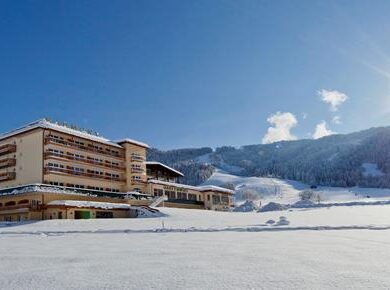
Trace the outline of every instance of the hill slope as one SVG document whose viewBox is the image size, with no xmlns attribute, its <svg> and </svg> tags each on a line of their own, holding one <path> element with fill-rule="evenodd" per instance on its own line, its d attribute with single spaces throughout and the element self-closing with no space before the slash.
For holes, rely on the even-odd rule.
<svg viewBox="0 0 390 290">
<path fill-rule="evenodd" d="M 213 151 L 211 148 L 185 149 L 162 151 L 151 149 L 148 154 L 149 160 L 161 161 L 182 171 L 187 175 L 184 181 L 193 184 L 199 184 L 207 180 L 213 174 L 213 168 L 220 168 L 229 173 L 244 176 L 278 177 L 284 179 L 300 181 L 310 185 L 335 186 L 348 187 L 352 186 L 375 187 L 390 187 L 390 127 L 380 127 L 343 135 L 334 135 L 315 140 L 282 141 L 271 144 L 249 145 L 238 148 L 226 146 L 217 148 Z"/>
</svg>

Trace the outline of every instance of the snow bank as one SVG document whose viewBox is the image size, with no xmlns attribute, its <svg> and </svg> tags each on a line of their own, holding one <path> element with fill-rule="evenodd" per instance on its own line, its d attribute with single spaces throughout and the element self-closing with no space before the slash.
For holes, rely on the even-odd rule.
<svg viewBox="0 0 390 290">
<path fill-rule="evenodd" d="M 313 201 L 309 200 L 302 200 L 298 201 L 291 205 L 290 207 L 295 208 L 302 208 L 315 207 L 316 205 Z"/>
<path fill-rule="evenodd" d="M 250 212 L 257 211 L 259 210 L 259 206 L 255 204 L 255 202 L 247 200 L 242 204 L 234 208 L 233 212 Z"/>
<path fill-rule="evenodd" d="M 260 208 L 259 212 L 279 211 L 285 210 L 289 207 L 287 205 L 283 205 L 279 203 L 271 202 L 266 205 Z"/>
</svg>

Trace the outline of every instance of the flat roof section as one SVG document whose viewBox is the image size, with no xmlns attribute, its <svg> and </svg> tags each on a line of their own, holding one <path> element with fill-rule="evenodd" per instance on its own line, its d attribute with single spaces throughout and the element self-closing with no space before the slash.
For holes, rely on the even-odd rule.
<svg viewBox="0 0 390 290">
<path fill-rule="evenodd" d="M 214 186 L 194 186 L 182 184 L 175 183 L 150 179 L 152 180 L 148 180 L 148 183 L 159 184 L 164 185 L 177 187 L 181 188 L 190 189 L 202 192 L 207 191 L 214 191 L 221 192 L 229 194 L 234 194 L 234 191 L 222 187 Z"/>
</svg>

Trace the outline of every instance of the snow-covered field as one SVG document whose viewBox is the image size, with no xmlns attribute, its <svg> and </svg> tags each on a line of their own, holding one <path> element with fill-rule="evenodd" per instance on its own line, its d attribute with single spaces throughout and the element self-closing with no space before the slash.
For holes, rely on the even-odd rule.
<svg viewBox="0 0 390 290">
<path fill-rule="evenodd" d="M 18 224 L 0 224 L 0 289 L 184 289 L 316 289 L 323 288 L 342 289 L 355 288 L 388 289 L 390 285 L 390 252 L 388 248 L 390 239 L 390 205 L 366 205 L 362 206 L 320 208 L 314 209 L 297 209 L 286 211 L 259 213 L 235 213 L 161 208 L 164 217 L 156 218 L 101 220 L 55 220 Z M 280 220 L 288 221 L 279 226 Z M 270 224 L 270 219 L 276 223 Z"/>
<path fill-rule="evenodd" d="M 296 202 L 300 199 L 299 194 L 302 190 L 309 189 L 309 185 L 304 184 L 296 181 L 286 180 L 274 178 L 256 177 L 243 177 L 231 174 L 218 169 L 213 174 L 204 184 L 207 185 L 215 185 L 219 186 L 230 183 L 234 185 L 237 191 L 239 192 L 238 197 L 242 196 L 245 197 L 245 193 L 247 190 L 257 193 L 262 203 L 275 202 L 286 204 L 291 204 Z M 368 188 L 353 187 L 349 188 L 333 187 L 319 187 L 313 191 L 320 194 L 322 202 L 326 203 L 343 202 L 366 202 L 390 200 L 390 189 Z M 237 200 L 239 204 L 241 200 Z"/>
</svg>

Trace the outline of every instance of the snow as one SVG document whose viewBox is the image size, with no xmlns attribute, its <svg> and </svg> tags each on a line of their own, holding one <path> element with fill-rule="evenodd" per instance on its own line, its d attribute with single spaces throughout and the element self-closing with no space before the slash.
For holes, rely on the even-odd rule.
<svg viewBox="0 0 390 290">
<path fill-rule="evenodd" d="M 128 138 L 117 140 L 114 142 L 119 144 L 121 143 L 125 143 L 127 142 L 133 144 L 138 145 L 145 148 L 149 148 L 151 147 L 147 144 L 143 142 L 138 141 L 133 139 Z"/>
<path fill-rule="evenodd" d="M 390 269 L 388 265 L 390 254 L 386 247 L 390 238 L 389 205 L 359 206 L 310 209 L 296 209 L 284 212 L 242 213 L 160 208 L 165 217 L 144 219 L 50 220 L 38 222 L 12 223 L 0 223 L 0 284 L 3 289 L 201 289 L 382 289 L 390 288 Z"/>
<path fill-rule="evenodd" d="M 57 206 L 80 207 L 78 208 L 91 208 L 110 209 L 129 209 L 132 207 L 128 204 L 118 203 L 98 202 L 87 201 L 67 200 L 56 200 L 48 203 L 48 205 Z"/>
<path fill-rule="evenodd" d="M 86 132 L 80 131 L 73 129 L 54 123 L 48 121 L 44 119 L 39 120 L 35 121 L 17 129 L 11 131 L 7 133 L 0 135 L 0 140 L 10 137 L 14 135 L 18 134 L 37 128 L 51 129 L 68 134 L 74 135 L 83 138 L 113 146 L 120 148 L 123 147 L 103 137 L 90 134 Z"/>
<path fill-rule="evenodd" d="M 26 125 L 6 133 L 0 135 L 0 140 L 31 130 L 37 128 L 51 129 L 57 131 L 64 133 L 73 135 L 82 138 L 87 139 L 101 143 L 120 148 L 122 148 L 122 146 L 116 143 L 129 142 L 138 145 L 142 147 L 149 148 L 149 146 L 145 143 L 128 138 L 120 140 L 115 142 L 101 136 L 97 136 L 90 134 L 86 132 L 73 129 L 48 121 L 44 119 L 40 119 L 30 123 Z"/>
<path fill-rule="evenodd" d="M 277 211 L 279 211 L 287 209 L 287 206 L 285 205 L 280 204 L 280 203 L 271 202 L 267 204 L 260 208 L 260 212 Z"/>
<path fill-rule="evenodd" d="M 234 208 L 233 212 L 249 212 L 258 211 L 259 207 L 254 201 L 246 200 L 245 202 L 238 206 Z"/>
<path fill-rule="evenodd" d="M 233 194 L 233 191 L 222 187 L 209 185 L 195 186 L 188 185 L 176 183 L 168 182 L 159 180 L 152 179 L 148 180 L 149 183 L 160 184 L 170 186 L 174 186 L 176 187 L 190 189 L 200 191 L 208 191 L 213 190 L 226 193 Z"/>
<path fill-rule="evenodd" d="M 251 191 L 257 193 L 257 200 L 262 202 L 262 204 L 266 204 L 270 202 L 274 202 L 284 204 L 293 204 L 300 200 L 299 193 L 310 188 L 310 186 L 296 181 L 286 180 L 276 178 L 258 177 L 244 177 L 226 173 L 218 168 L 209 179 L 203 184 L 220 186 L 229 183 L 235 184 L 236 201 L 239 206 L 246 198 L 246 192 Z M 319 194 L 321 198 L 321 203 L 327 203 L 331 204 L 336 203 L 363 202 L 385 201 L 390 200 L 390 189 L 386 188 L 372 188 L 352 187 L 348 188 L 336 187 L 328 187 L 320 186 L 312 191 Z"/>
<path fill-rule="evenodd" d="M 366 177 L 370 176 L 375 177 L 380 177 L 385 175 L 385 173 L 381 171 L 376 163 L 363 163 L 362 166 L 364 170 L 363 175 Z"/>
<path fill-rule="evenodd" d="M 241 197 L 245 197 L 245 192 L 250 191 L 256 192 L 263 202 L 273 202 L 271 201 L 279 202 L 282 197 L 283 202 L 290 203 L 296 202 L 298 199 L 298 194 L 303 190 L 308 188 L 309 186 L 299 182 L 279 179 L 275 178 L 257 177 L 246 177 L 234 175 L 221 170 L 217 169 L 207 181 L 202 184 L 207 185 L 212 185 L 221 186 L 228 183 L 234 184 L 236 191 L 236 197 L 239 201 Z"/>
</svg>

